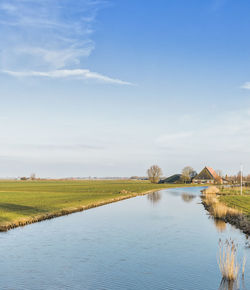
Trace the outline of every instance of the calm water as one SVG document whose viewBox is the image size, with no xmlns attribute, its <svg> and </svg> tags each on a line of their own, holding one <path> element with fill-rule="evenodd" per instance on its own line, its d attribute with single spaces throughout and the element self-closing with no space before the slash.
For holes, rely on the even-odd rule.
<svg viewBox="0 0 250 290">
<path fill-rule="evenodd" d="M 217 224 L 209 217 L 200 202 L 200 188 L 169 189 L 147 196 L 138 197 L 131 199 L 63 217 L 31 225 L 0 234 L 0 289 L 108 289 L 193 289 L 211 290 L 218 289 L 250 289 L 250 251 L 247 247 L 247 238 L 238 230 L 222 223 Z M 234 288 L 229 288 L 225 285 L 220 287 L 221 279 L 216 260 L 219 238 L 225 239 L 230 237 L 236 240 L 239 246 L 239 256 L 245 253 L 247 260 L 244 285 L 241 280 Z"/>
</svg>

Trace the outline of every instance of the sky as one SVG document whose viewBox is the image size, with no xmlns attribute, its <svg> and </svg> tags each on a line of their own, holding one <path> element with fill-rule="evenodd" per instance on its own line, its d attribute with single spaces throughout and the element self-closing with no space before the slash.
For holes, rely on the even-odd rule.
<svg viewBox="0 0 250 290">
<path fill-rule="evenodd" d="M 89 0 L 0 0 L 0 177 L 28 176 L 34 172 L 38 177 L 129 176 L 136 175 L 143 176 L 150 165 L 157 164 L 161 167 L 165 176 L 181 172 L 182 168 L 188 165 L 199 171 L 206 165 L 221 170 L 225 174 L 236 174 L 242 163 L 245 174 L 250 173 L 250 20 L 250 2 L 246 0 L 237 1 L 231 0 Z"/>
</svg>

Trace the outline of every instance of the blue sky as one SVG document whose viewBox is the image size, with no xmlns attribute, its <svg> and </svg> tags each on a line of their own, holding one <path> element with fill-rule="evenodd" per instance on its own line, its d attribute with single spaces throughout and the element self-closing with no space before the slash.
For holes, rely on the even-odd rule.
<svg viewBox="0 0 250 290">
<path fill-rule="evenodd" d="M 0 177 L 28 175 L 33 172 L 42 177 L 89 176 L 119 176 L 144 175 L 149 166 L 156 163 L 161 166 L 165 175 L 180 172 L 185 165 L 192 165 L 198 172 L 206 164 L 229 174 L 237 172 L 242 162 L 246 173 L 250 171 L 250 40 L 248 36 L 250 28 L 250 2 L 246 0 L 239 1 L 227 0 L 159 0 L 155 1 L 129 0 L 77 0 L 0 0 L 0 84 L 0 128 L 1 132 L 0 149 Z"/>
</svg>

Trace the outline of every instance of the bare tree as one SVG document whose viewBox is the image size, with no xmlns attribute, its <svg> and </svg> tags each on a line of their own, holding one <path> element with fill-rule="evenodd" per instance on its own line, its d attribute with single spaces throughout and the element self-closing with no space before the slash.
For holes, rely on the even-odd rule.
<svg viewBox="0 0 250 290">
<path fill-rule="evenodd" d="M 161 175 L 162 177 L 162 172 L 161 168 L 157 165 L 152 165 L 147 171 L 148 177 L 152 184 L 153 183 L 158 183 L 160 179 Z"/>
<path fill-rule="evenodd" d="M 31 180 L 35 180 L 36 178 L 36 177 L 35 173 L 32 173 L 30 177 Z"/>
<path fill-rule="evenodd" d="M 161 197 L 161 193 L 159 192 L 154 192 L 148 195 L 147 196 L 148 199 L 154 204 L 158 203 L 160 201 Z"/>
<path fill-rule="evenodd" d="M 222 170 L 218 169 L 217 168 L 216 172 L 218 176 L 222 177 L 223 175 L 223 174 Z"/>
<path fill-rule="evenodd" d="M 191 202 L 195 197 L 195 195 L 185 194 L 185 193 L 181 195 L 183 196 L 181 196 L 184 202 Z"/>
<path fill-rule="evenodd" d="M 241 181 L 241 172 L 240 170 L 237 174 L 237 178 L 236 176 L 237 183 L 240 183 Z"/>
<path fill-rule="evenodd" d="M 184 167 L 182 171 L 182 175 L 181 178 L 184 183 L 190 182 L 192 178 L 196 176 L 197 174 L 195 170 L 191 167 L 189 166 L 185 166 L 187 167 Z"/>
</svg>

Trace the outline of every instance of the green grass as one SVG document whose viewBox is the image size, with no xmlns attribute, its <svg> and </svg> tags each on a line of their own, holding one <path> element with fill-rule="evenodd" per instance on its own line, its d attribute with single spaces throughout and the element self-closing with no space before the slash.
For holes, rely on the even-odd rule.
<svg viewBox="0 0 250 290">
<path fill-rule="evenodd" d="M 230 207 L 235 208 L 240 210 L 249 217 L 250 217 L 250 189 L 249 187 L 245 188 L 243 188 L 243 193 L 244 194 L 240 195 L 240 189 L 239 187 L 237 188 L 229 188 L 231 189 L 225 188 L 225 189 L 221 191 L 221 195 L 219 199 L 220 201 L 224 203 Z"/>
<path fill-rule="evenodd" d="M 55 214 L 62 215 L 65 209 L 67 213 L 76 211 L 84 207 L 90 207 L 114 201 L 115 200 L 130 197 L 134 195 L 149 191 L 172 187 L 184 186 L 185 185 L 152 184 L 147 181 L 134 181 L 130 180 L 104 181 L 99 180 L 91 181 L 56 181 L 0 181 L 0 228 L 12 226 L 16 226 L 27 223 L 34 222 L 36 218 L 45 219 L 47 215 L 51 215 Z M 122 190 L 126 190 L 129 193 L 118 193 Z"/>
</svg>

